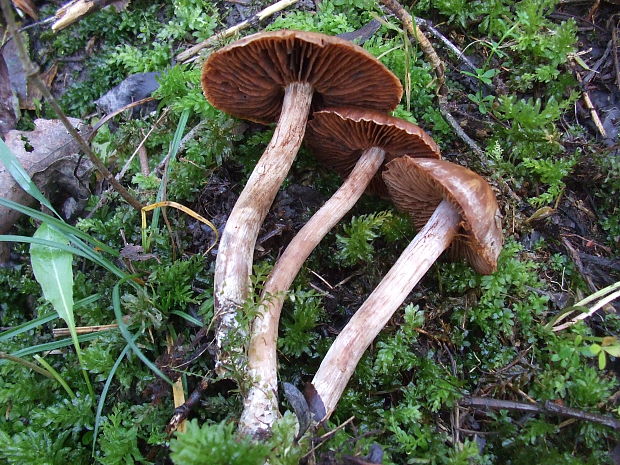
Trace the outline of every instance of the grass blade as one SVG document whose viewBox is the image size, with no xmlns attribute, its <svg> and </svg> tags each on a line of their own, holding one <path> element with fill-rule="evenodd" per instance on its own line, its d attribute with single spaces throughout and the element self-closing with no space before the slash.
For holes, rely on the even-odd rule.
<svg viewBox="0 0 620 465">
<path fill-rule="evenodd" d="M 187 109 L 182 112 L 174 135 L 169 147 L 167 168 L 159 187 L 156 199 L 156 202 L 160 202 L 164 200 L 167 180 L 172 166 L 176 158 L 187 122 L 190 115 L 190 110 Z M 156 209 L 153 214 L 151 225 L 151 234 L 155 233 L 158 229 L 160 214 L 161 214 L 160 209 Z M 148 252 L 150 245 L 150 238 L 147 238 L 145 232 L 143 232 L 143 249 Z"/>
<path fill-rule="evenodd" d="M 110 371 L 107 377 L 100 396 L 96 412 L 94 429 L 93 434 L 93 441 L 92 454 L 94 457 L 95 453 L 96 442 L 101 421 L 101 414 L 104 406 L 108 391 L 112 381 L 114 375 L 120 364 L 122 360 L 127 354 L 130 348 L 129 344 L 127 344 L 115 362 Z"/>
<path fill-rule="evenodd" d="M 129 331 L 127 326 L 124 322 L 121 310 L 120 293 L 120 286 L 124 281 L 120 281 L 113 287 L 112 296 L 112 302 L 114 311 L 120 331 L 127 343 L 136 354 L 150 370 L 167 382 L 172 385 L 172 381 L 151 361 L 143 353 L 137 346 L 134 341 L 134 336 Z"/>
<path fill-rule="evenodd" d="M 178 316 L 193 324 L 198 327 L 202 327 L 203 323 L 199 320 L 191 315 L 190 315 L 185 312 L 178 310 L 174 310 L 170 312 L 170 313 Z"/>
<path fill-rule="evenodd" d="M 9 330 L 0 333 L 0 342 L 8 340 L 18 335 L 28 331 L 36 328 L 60 317 L 55 313 L 51 313 L 53 314 L 46 315 L 14 327 Z"/>
<path fill-rule="evenodd" d="M 23 366 L 38 373 L 51 379 L 54 379 L 54 376 L 50 372 L 45 369 L 40 367 L 33 363 L 18 357 L 2 352 L 0 352 L 0 359 L 8 360 Z"/>
<path fill-rule="evenodd" d="M 13 356 L 22 357 L 41 352 L 55 350 L 73 345 L 73 341 L 71 337 L 62 339 L 24 348 L 12 353 Z M 78 340 L 80 343 L 89 341 L 95 339 L 104 333 L 115 329 L 110 329 L 103 331 L 96 332 L 80 335 L 78 335 Z"/>
<path fill-rule="evenodd" d="M 0 342 L 8 340 L 18 335 L 60 318 L 57 313 L 51 313 L 51 314 L 42 316 L 14 327 L 9 330 L 0 333 Z M 101 294 L 93 294 L 74 303 L 74 310 L 84 307 L 95 302 L 101 298 Z"/>
<path fill-rule="evenodd" d="M 0 197 L 0 205 L 13 209 L 40 221 L 45 222 L 71 237 L 71 240 L 74 241 L 79 238 L 89 243 L 105 252 L 110 254 L 115 257 L 119 257 L 120 253 L 102 242 L 97 240 L 75 227 L 68 224 L 63 221 L 32 208 L 24 206 L 16 202 Z"/>
<path fill-rule="evenodd" d="M 34 355 L 35 360 L 37 360 L 53 377 L 65 390 L 71 398 L 76 398 L 75 394 L 64 379 L 60 375 L 57 371 L 40 356 L 38 355 Z"/>
<path fill-rule="evenodd" d="M 65 242 L 63 243 L 50 240 L 39 237 L 33 237 L 14 235 L 0 235 L 0 242 L 22 242 L 56 249 L 85 258 L 91 258 L 79 250 L 69 245 Z"/>
</svg>

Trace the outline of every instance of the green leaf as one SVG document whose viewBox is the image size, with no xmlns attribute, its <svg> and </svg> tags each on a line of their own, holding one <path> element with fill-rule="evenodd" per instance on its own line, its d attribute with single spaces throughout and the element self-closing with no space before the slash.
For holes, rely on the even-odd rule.
<svg viewBox="0 0 620 465">
<path fill-rule="evenodd" d="M 600 353 L 601 351 L 601 346 L 598 344 L 594 343 L 589 346 L 589 349 L 592 355 L 596 355 Z"/>
<path fill-rule="evenodd" d="M 605 368 L 606 364 L 606 356 L 604 351 L 601 351 L 598 356 L 598 361 L 599 369 L 603 370 Z"/>
<path fill-rule="evenodd" d="M 34 243 L 30 245 L 31 261 L 33 272 L 37 281 L 41 286 L 45 298 L 51 303 L 58 314 L 66 323 L 73 335 L 75 331 L 75 326 L 73 310 L 73 274 L 72 265 L 73 255 L 68 251 L 46 245 Z M 57 243 L 63 246 L 67 246 L 69 242 L 65 235 L 55 230 L 46 223 L 42 223 L 35 233 L 34 238 Z"/>
<path fill-rule="evenodd" d="M 73 293 L 73 272 L 72 268 L 73 254 L 53 246 L 32 243 L 30 247 L 31 261 L 33 272 L 37 281 L 41 285 L 44 297 L 50 302 L 57 313 L 66 323 L 69 330 L 81 365 L 81 352 L 75 325 Z M 34 234 L 34 238 L 52 242 L 60 245 L 67 246 L 69 242 L 67 236 L 44 222 Z M 85 369 L 83 374 L 90 393 L 94 398 L 94 393 Z"/>
<path fill-rule="evenodd" d="M 610 355 L 614 357 L 620 357 L 620 345 L 611 345 L 613 346 L 609 346 L 603 347 L 603 350 Z"/>
<path fill-rule="evenodd" d="M 41 192 L 34 183 L 17 158 L 11 151 L 7 145 L 0 138 L 0 162 L 2 162 L 12 176 L 22 189 L 37 200 L 43 205 L 50 209 L 55 214 L 60 218 L 60 216 Z"/>
</svg>

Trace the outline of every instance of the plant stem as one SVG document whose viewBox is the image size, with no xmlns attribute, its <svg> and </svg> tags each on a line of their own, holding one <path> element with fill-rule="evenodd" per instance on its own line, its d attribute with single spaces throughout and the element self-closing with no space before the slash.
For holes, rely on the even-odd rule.
<svg viewBox="0 0 620 465">
<path fill-rule="evenodd" d="M 372 147 L 364 152 L 346 180 L 336 192 L 311 218 L 291 241 L 275 265 L 263 288 L 262 303 L 259 312 L 252 325 L 251 338 L 248 353 L 248 372 L 252 384 L 244 400 L 244 408 L 240 420 L 240 431 L 258 439 L 267 434 L 278 417 L 277 378 L 277 339 L 279 319 L 286 293 L 306 259 L 322 239 L 353 206 L 362 195 L 385 159 L 385 151 L 377 147 Z"/>
<path fill-rule="evenodd" d="M 312 382 L 325 408 L 325 412 L 315 412 L 322 416 L 329 417 L 333 411 L 358 363 L 365 351 L 415 286 L 441 254 L 449 246 L 456 234 L 461 217 L 453 205 L 444 200 L 439 205 L 429 220 L 412 241 L 389 271 L 336 338 L 322 362 Z"/>
<path fill-rule="evenodd" d="M 93 151 L 85 140 L 69 121 L 64 113 L 39 75 L 39 68 L 32 63 L 26 52 L 26 49 L 19 33 L 18 33 L 13 12 L 7 0 L 1 0 L 0 3 L 8 28 L 9 33 L 14 41 L 27 79 L 31 80 L 39 89 L 69 133 L 74 138 L 91 161 L 104 177 L 127 202 L 134 208 L 139 211 L 142 207 L 141 203 L 130 194 L 117 180 Z"/>
<path fill-rule="evenodd" d="M 242 337 L 245 335 L 236 318 L 238 310 L 243 305 L 248 293 L 255 245 L 259 230 L 273 201 L 293 162 L 303 139 L 313 93 L 313 87 L 307 83 L 295 82 L 286 87 L 280 118 L 271 141 L 255 167 L 246 185 L 234 206 L 222 234 L 215 266 L 215 305 L 217 357 L 216 368 L 220 375 L 228 371 L 232 353 L 241 353 L 241 347 L 225 347 L 232 334 Z"/>
</svg>

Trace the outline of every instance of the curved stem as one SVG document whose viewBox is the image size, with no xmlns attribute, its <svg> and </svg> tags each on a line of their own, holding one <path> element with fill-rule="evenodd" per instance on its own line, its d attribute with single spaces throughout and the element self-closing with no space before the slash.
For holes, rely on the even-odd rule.
<svg viewBox="0 0 620 465">
<path fill-rule="evenodd" d="M 333 411 L 358 363 L 365 351 L 426 272 L 448 246 L 456 235 L 461 217 L 455 208 L 447 201 L 442 201 L 424 227 L 416 236 L 389 271 L 336 338 L 322 362 L 312 382 L 325 408 L 325 418 L 329 417 Z"/>
<path fill-rule="evenodd" d="M 275 265 L 264 287 L 262 296 L 263 300 L 259 313 L 253 322 L 248 357 L 248 372 L 253 383 L 244 399 L 244 410 L 240 419 L 240 431 L 258 438 L 268 434 L 274 422 L 279 417 L 277 393 L 277 339 L 279 319 L 286 293 L 306 259 L 322 239 L 355 204 L 361 196 L 385 159 L 385 151 L 375 146 L 365 151 L 346 180 L 334 194 L 311 218 L 291 241 Z"/>
<path fill-rule="evenodd" d="M 235 332 L 239 337 L 244 335 L 236 319 L 237 310 L 243 305 L 248 293 L 255 245 L 259 230 L 272 203 L 293 162 L 303 139 L 313 92 L 310 83 L 290 83 L 286 88 L 280 118 L 271 141 L 258 162 L 232 210 L 222 234 L 215 266 L 214 285 L 216 329 L 216 341 L 218 352 L 216 368 L 220 375 L 226 373 L 227 367 L 231 362 L 233 353 L 238 355 L 242 352 L 241 347 L 226 349 L 226 342 Z M 234 363 L 243 363 L 242 358 Z"/>
</svg>

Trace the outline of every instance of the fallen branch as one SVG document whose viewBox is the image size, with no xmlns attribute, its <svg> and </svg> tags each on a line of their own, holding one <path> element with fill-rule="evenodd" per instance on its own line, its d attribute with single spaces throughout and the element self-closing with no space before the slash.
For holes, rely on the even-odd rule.
<svg viewBox="0 0 620 465">
<path fill-rule="evenodd" d="M 476 67 L 462 51 L 447 38 L 427 20 L 423 18 L 418 17 L 414 17 L 415 23 L 422 26 L 437 39 L 441 41 L 456 57 L 460 61 L 461 61 L 469 68 L 474 72 L 476 71 Z"/>
<path fill-rule="evenodd" d="M 179 62 L 187 62 L 200 51 L 205 48 L 218 43 L 227 38 L 248 27 L 255 22 L 260 21 L 294 4 L 298 2 L 298 0 L 280 0 L 274 4 L 260 11 L 249 18 L 236 25 L 229 28 L 208 38 L 202 42 L 193 46 L 177 55 L 175 59 Z"/>
<path fill-rule="evenodd" d="M 543 414 L 551 414 L 601 424 L 617 430 L 620 429 L 620 421 L 612 417 L 588 412 L 560 405 L 550 401 L 540 402 L 532 404 L 512 401 L 500 400 L 488 398 L 472 396 L 467 396 L 458 401 L 459 405 L 463 407 L 466 406 L 499 410 L 510 410 Z"/>
<path fill-rule="evenodd" d="M 620 60 L 618 56 L 618 48 L 619 43 L 618 38 L 618 27 L 611 27 L 612 33 L 612 42 L 613 58 L 616 77 L 616 85 L 620 91 Z M 610 20 L 620 17 L 618 14 L 612 16 Z"/>
<path fill-rule="evenodd" d="M 590 113 L 593 122 L 600 134 L 603 138 L 607 138 L 607 133 L 601 121 L 597 111 L 593 104 L 585 87 L 583 84 L 583 81 L 579 73 L 575 71 L 575 74 L 579 83 L 582 85 L 583 98 L 584 102 Z"/>
<path fill-rule="evenodd" d="M 421 48 L 434 70 L 438 83 L 438 88 L 439 94 L 445 94 L 445 66 L 435 51 L 431 43 L 417 26 L 414 22 L 412 17 L 397 0 L 380 0 L 396 17 L 400 19 L 409 35 L 416 38 Z"/>
</svg>

